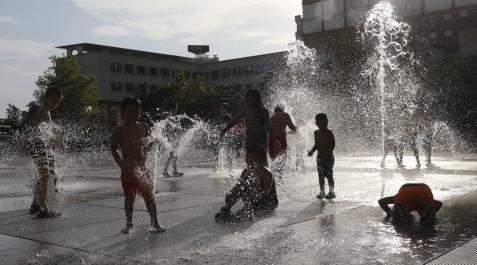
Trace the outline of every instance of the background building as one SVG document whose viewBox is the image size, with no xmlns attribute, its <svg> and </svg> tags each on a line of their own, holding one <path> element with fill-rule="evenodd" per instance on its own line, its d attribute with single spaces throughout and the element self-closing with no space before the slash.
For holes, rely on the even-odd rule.
<svg viewBox="0 0 477 265">
<path fill-rule="evenodd" d="M 412 27 L 415 32 L 419 32 L 433 42 L 437 49 L 441 49 L 445 52 L 455 54 L 459 56 L 466 56 L 472 54 L 477 54 L 477 0 L 388 0 L 395 8 L 397 15 L 402 16 Z M 332 39 L 339 42 L 340 38 L 354 34 L 359 25 L 364 23 L 367 11 L 380 1 L 374 0 L 303 0 L 303 15 L 295 18 L 297 25 L 297 39 L 302 39 L 309 47 L 318 47 Z"/>
<path fill-rule="evenodd" d="M 62 49 L 66 49 L 67 56 L 75 56 L 81 72 L 94 76 L 100 91 L 101 102 L 110 116 L 117 116 L 119 103 L 125 97 L 134 95 L 135 89 L 140 85 L 147 84 L 152 92 L 174 81 L 177 73 L 183 71 L 186 77 L 192 79 L 199 75 L 203 75 L 206 86 L 222 85 L 229 87 L 238 93 L 246 89 L 259 87 L 267 73 L 285 62 L 285 52 L 273 53 L 220 61 L 218 56 L 209 57 L 200 53 L 195 58 L 178 56 L 93 44 L 86 43 L 81 43 L 56 47 Z"/>
</svg>

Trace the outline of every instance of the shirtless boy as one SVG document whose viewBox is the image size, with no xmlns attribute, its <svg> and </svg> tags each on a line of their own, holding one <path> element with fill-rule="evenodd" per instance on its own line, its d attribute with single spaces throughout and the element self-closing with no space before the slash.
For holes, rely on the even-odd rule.
<svg viewBox="0 0 477 265">
<path fill-rule="evenodd" d="M 314 151 L 318 151 L 317 158 L 317 167 L 319 178 L 320 192 L 317 196 L 318 199 L 332 199 L 336 197 L 334 190 L 334 186 L 333 169 L 335 160 L 333 155 L 333 151 L 335 147 L 335 139 L 332 131 L 328 129 L 328 120 L 327 115 L 323 113 L 318 113 L 315 118 L 315 122 L 319 129 L 314 132 L 315 143 L 312 149 L 308 152 L 308 156 L 313 156 Z M 329 187 L 329 193 L 325 195 L 325 178 L 327 178 Z"/>
<path fill-rule="evenodd" d="M 270 120 L 270 124 L 275 135 L 275 139 L 269 138 L 269 155 L 273 162 L 274 166 L 274 171 L 276 171 L 279 178 L 282 178 L 283 171 L 285 164 L 287 156 L 287 149 L 288 147 L 287 142 L 286 129 L 287 125 L 294 133 L 297 129 L 292 121 L 290 115 L 284 111 L 284 105 L 279 104 L 275 107 L 273 116 L 271 116 Z M 274 140 L 278 142 L 277 144 L 274 144 Z"/>
<path fill-rule="evenodd" d="M 133 226 L 132 220 L 133 214 L 133 206 L 135 199 L 137 193 L 141 194 L 144 200 L 151 219 L 152 232 L 160 233 L 166 230 L 158 223 L 156 205 L 154 195 L 154 177 L 152 173 L 146 166 L 146 158 L 149 145 L 147 141 L 150 136 L 150 132 L 148 126 L 144 123 L 137 122 L 141 115 L 142 109 L 140 100 L 131 97 L 127 97 L 121 103 L 121 114 L 124 124 L 118 127 L 113 131 L 111 151 L 115 161 L 121 169 L 121 180 L 125 199 L 124 206 L 126 217 L 126 227 L 121 232 L 125 234 L 129 233 Z M 121 149 L 121 154 L 118 150 Z"/>
</svg>

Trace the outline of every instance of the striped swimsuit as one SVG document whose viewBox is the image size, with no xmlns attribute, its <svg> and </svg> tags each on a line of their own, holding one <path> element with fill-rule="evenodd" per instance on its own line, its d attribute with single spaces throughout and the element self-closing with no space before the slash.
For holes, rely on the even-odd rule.
<svg viewBox="0 0 477 265">
<path fill-rule="evenodd" d="M 266 149 L 267 133 L 268 133 L 263 118 L 258 115 L 250 110 L 246 110 L 245 116 L 246 134 L 246 149 Z"/>
</svg>

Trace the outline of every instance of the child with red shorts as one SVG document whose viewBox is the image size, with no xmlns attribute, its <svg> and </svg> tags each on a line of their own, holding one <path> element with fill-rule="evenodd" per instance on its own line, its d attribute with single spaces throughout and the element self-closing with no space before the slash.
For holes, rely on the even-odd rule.
<svg viewBox="0 0 477 265">
<path fill-rule="evenodd" d="M 121 102 L 121 115 L 125 123 L 118 127 L 113 131 L 111 151 L 115 161 L 121 169 L 121 180 L 125 198 L 124 207 L 127 221 L 126 226 L 121 232 L 125 234 L 129 233 L 133 226 L 132 220 L 133 212 L 133 206 L 135 199 L 137 193 L 141 194 L 144 199 L 146 206 L 151 218 L 152 232 L 160 233 L 166 230 L 158 223 L 156 205 L 154 195 L 154 177 L 152 173 L 146 166 L 146 158 L 148 146 L 147 140 L 150 135 L 149 127 L 145 123 L 137 122 L 141 115 L 142 109 L 140 100 L 130 97 L 128 97 Z M 119 147 L 121 150 L 121 156 L 119 152 Z"/>
<path fill-rule="evenodd" d="M 431 189 L 425 183 L 408 183 L 403 185 L 402 185 L 397 194 L 393 196 L 382 198 L 378 202 L 382 209 L 387 213 L 387 218 L 392 217 L 398 220 L 405 221 L 412 221 L 411 211 L 415 211 L 419 214 L 421 223 L 429 223 L 435 221 L 435 214 L 439 211 L 442 206 L 442 202 L 434 199 Z M 394 204 L 394 209 L 389 208 L 388 204 Z"/>
</svg>

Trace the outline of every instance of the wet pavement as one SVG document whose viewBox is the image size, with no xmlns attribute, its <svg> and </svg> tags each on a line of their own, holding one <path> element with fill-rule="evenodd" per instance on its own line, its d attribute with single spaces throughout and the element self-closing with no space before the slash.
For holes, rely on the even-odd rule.
<svg viewBox="0 0 477 265">
<path fill-rule="evenodd" d="M 318 182 L 312 159 L 308 159 L 306 168 L 302 171 L 288 170 L 282 179 L 276 180 L 280 203 L 273 215 L 257 218 L 254 222 L 238 223 L 216 223 L 212 217 L 222 204 L 224 194 L 235 182 L 240 172 L 240 163 L 233 172 L 214 172 L 207 162 L 193 164 L 183 160 L 185 177 L 177 179 L 165 179 L 159 176 L 156 184 L 159 220 L 169 230 L 161 235 L 148 233 L 148 215 L 142 199 L 136 200 L 134 217 L 135 227 L 128 237 L 119 232 L 124 225 L 123 200 L 118 174 L 107 154 L 76 154 L 58 157 L 58 171 L 62 178 L 60 192 L 51 199 L 52 205 L 64 214 L 59 218 L 47 220 L 36 219 L 27 212 L 31 199 L 29 186 L 32 167 L 28 158 L 18 157 L 0 158 L 0 264 L 237 264 L 422 264 L 437 258 L 477 237 L 477 159 L 475 155 L 442 154 L 435 158 L 433 166 L 416 168 L 412 157 L 405 157 L 406 169 L 397 169 L 390 157 L 387 161 L 387 169 L 379 168 L 379 157 L 366 155 L 336 156 L 335 177 L 337 198 L 333 202 L 315 200 L 318 189 Z M 444 206 L 438 214 L 439 221 L 435 226 L 423 227 L 417 223 L 409 226 L 396 225 L 385 219 L 377 204 L 378 198 L 394 194 L 402 184 L 407 182 L 426 182 L 433 190 L 435 198 L 444 201 Z"/>
</svg>

